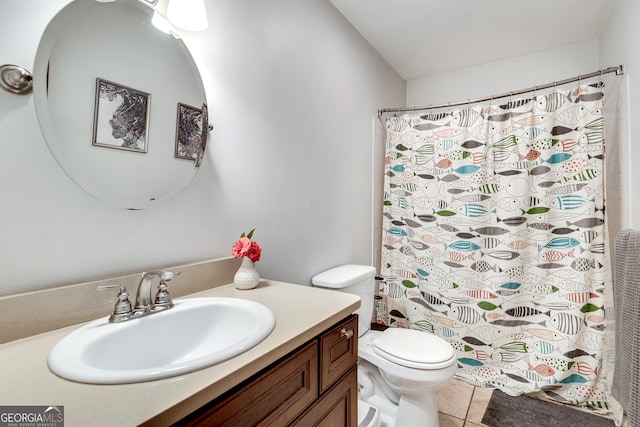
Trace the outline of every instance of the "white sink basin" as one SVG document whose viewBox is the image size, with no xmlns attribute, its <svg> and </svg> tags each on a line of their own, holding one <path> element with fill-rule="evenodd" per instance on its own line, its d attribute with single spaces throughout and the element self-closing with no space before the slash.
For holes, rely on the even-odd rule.
<svg viewBox="0 0 640 427">
<path fill-rule="evenodd" d="M 79 382 L 99 384 L 115 384 L 141 382 L 176 376 L 211 366 L 241 354 L 259 343 L 269 335 L 275 326 L 275 318 L 270 309 L 259 303 L 241 299 L 240 298 L 199 298 L 176 300 L 173 308 L 121 323 L 108 323 L 108 316 L 90 323 L 69 334 L 57 343 L 49 354 L 48 363 L 51 370 L 61 377 Z"/>
</svg>

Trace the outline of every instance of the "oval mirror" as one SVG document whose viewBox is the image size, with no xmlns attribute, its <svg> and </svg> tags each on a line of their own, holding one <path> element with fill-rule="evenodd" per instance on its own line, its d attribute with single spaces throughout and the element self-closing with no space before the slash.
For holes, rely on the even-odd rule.
<svg viewBox="0 0 640 427">
<path fill-rule="evenodd" d="M 60 11 L 50 22 L 44 32 L 36 53 L 33 76 L 34 100 L 39 123 L 48 146 L 57 161 L 74 182 L 96 198 L 116 207 L 131 209 L 142 209 L 157 206 L 175 197 L 191 182 L 202 159 L 207 132 L 206 101 L 203 84 L 194 61 L 182 40 L 174 34 L 161 31 L 152 24 L 153 9 L 137 0 L 122 0 L 102 2 L 94 0 L 75 0 Z"/>
</svg>

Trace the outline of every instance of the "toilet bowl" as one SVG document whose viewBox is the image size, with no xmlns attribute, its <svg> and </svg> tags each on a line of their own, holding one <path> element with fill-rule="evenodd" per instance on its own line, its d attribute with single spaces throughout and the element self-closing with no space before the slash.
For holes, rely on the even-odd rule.
<svg viewBox="0 0 640 427">
<path fill-rule="evenodd" d="M 375 407 L 361 400 L 358 400 L 358 413 L 357 415 L 358 427 L 380 427 L 381 423 L 379 410 Z"/>
<path fill-rule="evenodd" d="M 379 404 L 383 418 L 395 420 L 389 426 L 415 427 L 438 426 L 438 411 L 435 390 L 453 377 L 457 367 L 457 360 L 454 350 L 445 340 L 429 333 L 408 329 L 390 328 L 384 331 L 369 331 L 359 339 L 359 358 L 376 367 L 383 382 L 379 381 L 372 397 L 365 397 L 364 401 L 373 405 Z M 380 402 L 392 402 L 391 406 Z"/>
<path fill-rule="evenodd" d="M 372 266 L 354 265 L 343 265 L 314 276 L 312 282 L 315 286 L 334 289 L 359 295 L 361 299 L 361 306 L 356 312 L 359 316 L 358 366 L 359 404 L 363 411 L 374 408 L 378 411 L 379 423 L 370 425 L 385 425 L 389 427 L 435 427 L 439 425 L 435 390 L 455 375 L 457 360 L 454 350 L 449 343 L 441 338 L 429 333 L 411 329 L 389 328 L 383 331 L 371 331 L 370 327 L 374 305 L 375 270 Z"/>
</svg>

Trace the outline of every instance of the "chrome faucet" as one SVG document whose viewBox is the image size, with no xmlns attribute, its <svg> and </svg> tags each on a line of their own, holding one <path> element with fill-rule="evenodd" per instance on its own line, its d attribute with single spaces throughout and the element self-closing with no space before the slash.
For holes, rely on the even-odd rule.
<svg viewBox="0 0 640 427">
<path fill-rule="evenodd" d="M 167 289 L 167 282 L 178 276 L 181 272 L 173 272 L 166 270 L 156 270 L 141 273 L 141 279 L 137 291 L 135 308 L 133 308 L 129 299 L 129 295 L 125 287 L 118 285 L 112 285 L 98 286 L 97 290 L 106 290 L 117 287 L 120 291 L 118 295 L 118 301 L 112 314 L 109 319 L 109 323 L 116 323 L 121 322 L 146 315 L 155 312 L 168 309 L 174 306 Z M 151 285 L 155 275 L 160 279 L 157 292 L 152 302 L 152 290 Z"/>
<path fill-rule="evenodd" d="M 180 272 L 175 273 L 167 270 L 154 270 L 156 271 L 143 272 L 141 276 L 141 280 L 138 287 L 136 298 L 135 311 L 141 311 L 145 312 L 153 309 L 155 310 L 169 308 L 173 306 L 168 294 L 166 282 L 171 280 L 180 274 Z M 152 301 L 151 286 L 154 276 L 156 276 L 160 279 L 160 283 L 158 287 L 158 292 L 155 301 Z"/>
</svg>

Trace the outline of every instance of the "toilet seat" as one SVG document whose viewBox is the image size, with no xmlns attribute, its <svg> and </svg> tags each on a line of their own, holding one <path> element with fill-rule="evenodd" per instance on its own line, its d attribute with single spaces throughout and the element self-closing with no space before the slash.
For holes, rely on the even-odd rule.
<svg viewBox="0 0 640 427">
<path fill-rule="evenodd" d="M 429 333 L 411 329 L 389 328 L 375 337 L 372 341 L 374 352 L 387 360 L 402 366 L 417 369 L 427 370 L 440 369 L 450 366 L 456 359 L 455 353 L 451 345 L 443 339 L 435 335 Z"/>
</svg>

